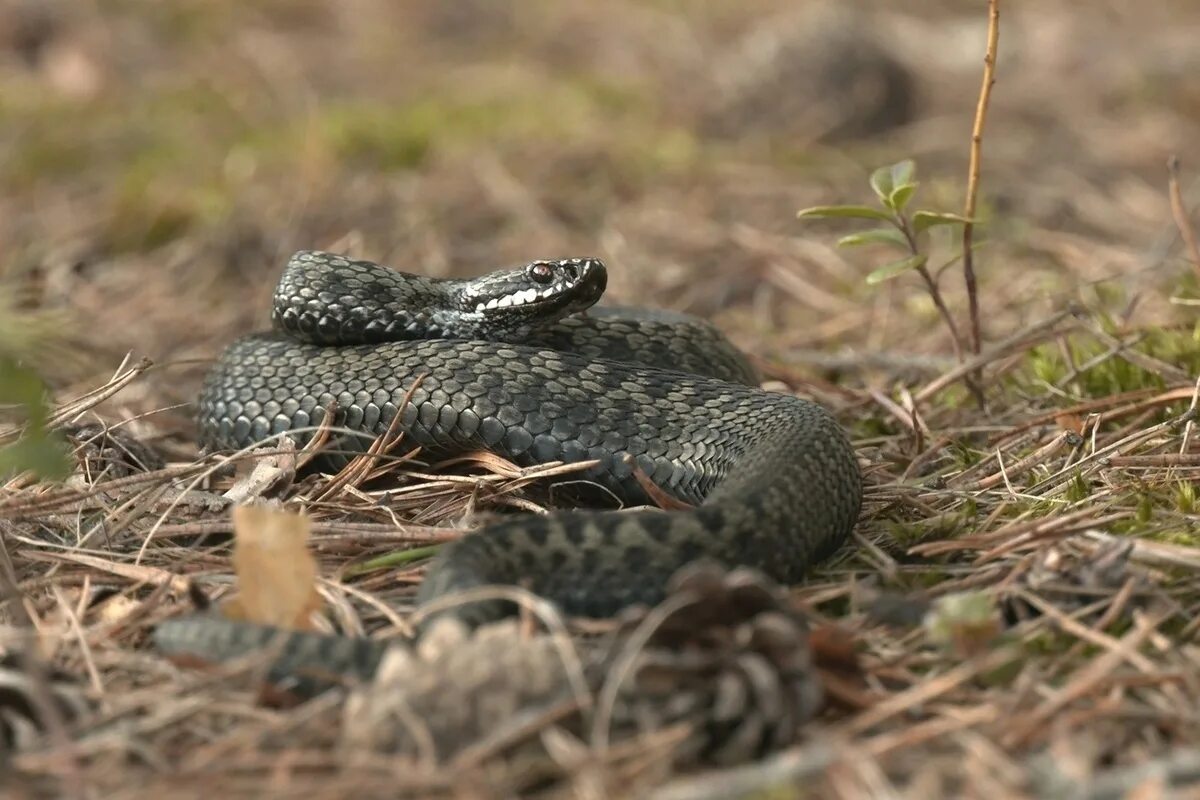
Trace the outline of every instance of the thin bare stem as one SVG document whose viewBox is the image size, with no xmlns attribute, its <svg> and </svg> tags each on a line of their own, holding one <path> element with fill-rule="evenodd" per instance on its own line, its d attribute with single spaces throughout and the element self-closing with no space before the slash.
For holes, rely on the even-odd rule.
<svg viewBox="0 0 1200 800">
<path fill-rule="evenodd" d="M 944 321 L 952 336 L 956 359 L 961 363 L 964 358 L 964 343 L 955 321 L 944 300 L 937 282 L 925 264 L 915 269 L 925 282 L 927 290 L 931 299 Z M 916 239 L 908 220 L 903 214 L 896 214 L 899 227 L 906 239 L 911 252 L 915 256 L 920 254 Z"/>
<path fill-rule="evenodd" d="M 927 264 L 922 264 L 915 269 L 924 281 L 931 299 L 951 333 L 956 359 L 960 365 L 965 362 L 965 344 L 952 315 L 942 296 L 937 279 L 929 270 Z M 897 223 L 906 240 L 913 255 L 919 255 L 919 250 L 914 232 L 907 217 L 902 213 L 897 213 Z M 964 383 L 978 405 L 983 408 L 986 401 L 980 385 L 979 375 L 975 374 L 966 376 Z"/>
<path fill-rule="evenodd" d="M 1168 189 L 1172 215 L 1180 234 L 1188 249 L 1190 259 L 1198 277 L 1200 277 L 1200 246 L 1180 189 L 1179 182 L 1180 162 L 1178 156 L 1172 155 L 1168 161 Z"/>
<path fill-rule="evenodd" d="M 967 189 L 964 214 L 968 220 L 963 227 L 963 271 L 968 301 L 972 352 L 978 354 L 981 349 L 981 337 L 976 277 L 973 262 L 973 243 L 974 225 L 971 221 L 976 213 L 981 167 L 983 134 L 992 88 L 995 82 L 995 70 L 999 33 L 999 0 L 989 0 L 988 7 L 989 15 L 987 45 L 984 61 L 982 84 L 972 131 Z"/>
</svg>

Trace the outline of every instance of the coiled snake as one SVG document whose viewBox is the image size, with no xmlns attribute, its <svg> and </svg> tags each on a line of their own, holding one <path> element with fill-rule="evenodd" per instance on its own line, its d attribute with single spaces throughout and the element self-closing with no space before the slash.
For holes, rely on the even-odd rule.
<svg viewBox="0 0 1200 800">
<path fill-rule="evenodd" d="M 361 452 L 399 416 L 404 437 L 431 457 L 488 449 L 522 466 L 551 461 L 598 461 L 580 477 L 630 505 L 649 500 L 634 476 L 634 466 L 667 493 L 696 507 L 685 511 L 583 510 L 512 516 L 443 547 L 422 585 L 419 603 L 484 584 L 522 584 L 571 613 L 601 617 L 633 603 L 656 603 L 673 571 L 699 558 L 754 567 L 782 583 L 796 582 L 812 564 L 844 542 L 861 508 L 861 478 L 849 440 L 829 413 L 811 401 L 759 389 L 753 368 L 712 325 L 689 316 L 632 309 L 591 307 L 606 289 L 606 268 L 596 259 L 544 261 L 470 280 L 433 280 L 322 252 L 301 252 L 292 258 L 276 290 L 272 333 L 250 335 L 229 346 L 207 378 L 198 404 L 202 444 L 214 449 L 236 449 L 288 431 L 303 444 L 334 402 L 338 449 Z M 475 623 L 504 612 L 495 603 L 462 606 L 457 613 Z M 177 625 L 158 638 L 167 650 L 201 629 Z"/>
</svg>

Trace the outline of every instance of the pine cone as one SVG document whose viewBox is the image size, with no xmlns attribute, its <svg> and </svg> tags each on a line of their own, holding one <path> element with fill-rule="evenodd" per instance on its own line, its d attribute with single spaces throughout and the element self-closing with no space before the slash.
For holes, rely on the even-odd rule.
<svg viewBox="0 0 1200 800">
<path fill-rule="evenodd" d="M 694 732 L 676 755 L 678 763 L 734 764 L 758 757 L 793 743 L 800 727 L 817 710 L 821 697 L 808 646 L 808 629 L 802 617 L 791 607 L 784 592 L 753 570 L 737 569 L 727 573 L 712 565 L 698 564 L 680 570 L 673 579 L 668 599 L 653 610 L 633 610 L 625 615 L 606 656 L 608 680 L 622 680 L 614 715 L 614 727 L 626 735 L 687 722 Z"/>
<path fill-rule="evenodd" d="M 1081 621 L 1089 622 L 1098 619 L 1104 614 L 1115 595 L 1130 578 L 1134 580 L 1133 597 L 1143 596 L 1151 587 L 1151 581 L 1129 564 L 1134 542 L 1121 540 L 1108 541 L 1098 547 L 1074 548 L 1068 540 L 1047 548 L 1038 554 L 1036 562 L 1020 579 L 1016 585 L 1069 613 L 1104 600 L 1110 601 L 1086 615 Z M 1040 616 L 1041 611 L 1014 593 L 1004 599 L 1005 611 L 1011 622 Z"/>
<path fill-rule="evenodd" d="M 364 749 L 405 754 L 442 763 L 468 747 L 571 699 L 571 681 L 553 636 L 524 636 L 514 620 L 489 625 L 472 633 L 458 621 L 446 619 L 437 623 L 414 649 L 392 648 L 385 657 L 372 684 L 351 694 L 344 711 L 343 744 L 351 751 Z"/>
<path fill-rule="evenodd" d="M 36 687 L 27 671 L 23 669 L 15 655 L 0 656 L 0 755 L 28 748 L 44 731 L 44 724 L 35 695 Z M 48 696 L 61 720 L 69 722 L 85 714 L 90 708 L 81 688 L 72 676 L 42 665 Z"/>
<path fill-rule="evenodd" d="M 735 137 L 753 133 L 815 137 L 821 139 L 874 136 L 911 121 L 915 105 L 915 80 L 909 70 L 886 50 L 879 35 L 862 16 L 831 3 L 771 17 L 750 32 L 714 69 L 721 82 L 713 103 L 702 115 L 702 129 L 717 136 Z"/>
<path fill-rule="evenodd" d="M 416 649 L 392 648 L 372 684 L 353 693 L 345 708 L 342 742 L 349 752 L 367 750 L 405 754 L 438 764 L 486 741 L 493 755 L 517 758 L 527 765 L 546 758 L 540 742 L 533 734 L 550 722 L 583 737 L 585 729 L 580 707 L 572 707 L 578 688 L 605 704 L 610 682 L 617 681 L 608 740 L 612 742 L 683 723 L 693 731 L 674 758 L 678 764 L 737 764 L 790 744 L 819 704 L 820 692 L 812 667 L 804 619 L 789 606 L 786 594 L 757 573 L 743 568 L 727 573 L 712 565 L 694 565 L 675 574 L 666 601 L 651 609 L 632 609 L 620 619 L 615 631 L 596 640 L 572 640 L 579 663 L 569 666 L 554 637 L 546 634 L 525 636 L 516 621 L 499 622 L 471 632 L 455 620 L 442 620 L 421 639 Z M 599 704 L 592 702 L 591 713 L 600 713 Z"/>
<path fill-rule="evenodd" d="M 95 481 L 102 475 L 107 478 L 120 478 L 143 472 L 162 469 L 164 465 L 162 457 L 151 447 L 122 428 L 110 428 L 96 423 L 83 423 L 66 427 L 63 432 L 73 446 L 82 471 L 89 481 Z"/>
</svg>

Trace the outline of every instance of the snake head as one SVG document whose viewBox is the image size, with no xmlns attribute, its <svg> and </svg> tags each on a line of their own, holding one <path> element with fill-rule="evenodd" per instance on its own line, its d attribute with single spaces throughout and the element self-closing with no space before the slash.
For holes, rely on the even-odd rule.
<svg viewBox="0 0 1200 800">
<path fill-rule="evenodd" d="M 480 316 L 492 330 L 509 333 L 536 330 L 593 305 L 605 291 L 607 277 L 606 268 L 599 259 L 589 258 L 535 261 L 517 269 L 495 272 L 463 283 L 459 297 L 462 311 Z"/>
</svg>

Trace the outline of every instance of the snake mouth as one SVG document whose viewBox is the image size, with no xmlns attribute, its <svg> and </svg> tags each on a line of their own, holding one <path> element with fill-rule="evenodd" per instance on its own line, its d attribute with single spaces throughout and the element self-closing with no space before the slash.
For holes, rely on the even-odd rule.
<svg viewBox="0 0 1200 800">
<path fill-rule="evenodd" d="M 552 290 L 538 291 L 532 288 L 477 303 L 475 308 L 476 312 L 482 313 L 493 310 L 499 309 L 521 307 L 536 307 L 555 298 L 556 292 Z"/>
<path fill-rule="evenodd" d="M 486 296 L 477 296 L 474 307 L 476 313 L 490 315 L 520 314 L 524 316 L 545 316 L 550 321 L 591 306 L 600 298 L 606 287 L 606 269 L 600 260 L 591 258 L 578 258 L 553 261 L 537 261 L 506 274 L 503 284 L 490 286 Z"/>
</svg>

